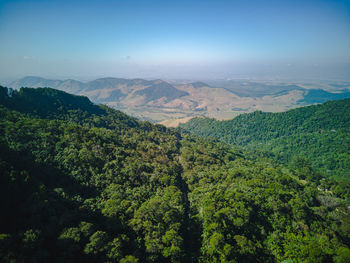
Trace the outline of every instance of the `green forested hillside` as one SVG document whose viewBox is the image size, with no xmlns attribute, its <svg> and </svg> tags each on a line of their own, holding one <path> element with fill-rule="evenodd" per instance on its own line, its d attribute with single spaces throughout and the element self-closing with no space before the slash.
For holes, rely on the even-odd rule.
<svg viewBox="0 0 350 263">
<path fill-rule="evenodd" d="M 323 104 L 304 107 L 281 113 L 254 112 L 254 113 L 240 115 L 233 119 L 228 121 L 217 121 L 213 119 L 201 118 L 193 119 L 180 127 L 197 135 L 214 137 L 224 142 L 242 146 L 255 151 L 263 151 L 275 154 L 277 159 L 284 163 L 293 162 L 301 156 L 309 160 L 314 168 L 318 169 L 328 176 L 337 176 L 350 177 L 350 99 L 327 102 Z"/>
<path fill-rule="evenodd" d="M 86 97 L 73 95 L 59 90 L 48 88 L 22 88 L 19 90 L 8 89 L 0 86 L 0 104 L 12 110 L 13 110 L 28 114 L 33 117 L 65 120 L 86 125 L 109 128 L 123 127 L 127 126 L 132 127 L 137 126 L 138 122 L 133 118 L 119 111 L 115 111 L 105 106 L 98 106 L 94 104 Z M 93 116 L 99 116 L 99 118 L 93 118 Z"/>
<path fill-rule="evenodd" d="M 298 170 L 286 169 L 263 157 L 249 158 L 246 153 L 224 144 L 179 133 L 161 126 L 138 121 L 112 109 L 88 103 L 86 98 L 73 96 L 50 89 L 25 89 L 11 94 L 7 89 L 1 87 L 0 126 L 0 202 L 3 213 L 0 228 L 0 262 L 280 262 L 284 260 L 291 262 L 350 262 L 350 220 L 347 200 L 349 196 L 349 185 L 328 180 L 312 180 L 317 175 L 306 165 L 301 164 Z M 308 176 L 309 180 L 301 180 L 301 171 Z M 57 110 L 51 104 L 45 105 L 45 101 L 50 98 Z M 86 106 L 79 107 L 79 102 Z"/>
</svg>

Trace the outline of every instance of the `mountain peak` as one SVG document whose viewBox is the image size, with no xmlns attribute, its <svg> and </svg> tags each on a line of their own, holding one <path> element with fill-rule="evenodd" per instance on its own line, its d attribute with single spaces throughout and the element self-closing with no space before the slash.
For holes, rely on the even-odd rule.
<svg viewBox="0 0 350 263">
<path fill-rule="evenodd" d="M 198 82 L 189 83 L 195 88 L 210 87 L 209 85 L 203 82 L 197 81 Z"/>
</svg>

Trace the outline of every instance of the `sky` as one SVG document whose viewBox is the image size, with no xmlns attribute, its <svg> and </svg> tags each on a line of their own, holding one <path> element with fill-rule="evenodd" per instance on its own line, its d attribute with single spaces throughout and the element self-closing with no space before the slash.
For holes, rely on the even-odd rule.
<svg viewBox="0 0 350 263">
<path fill-rule="evenodd" d="M 68 78 L 89 79 L 105 76 L 134 78 L 195 79 L 216 79 L 242 77 L 329 78 L 350 79 L 350 1 L 326 0 L 294 0 L 272 1 L 248 0 L 244 1 L 232 0 L 193 1 L 119 0 L 110 1 L 46 0 L 21 1 L 13 0 L 0 0 L 0 79 L 15 78 L 31 75 L 55 78 Z"/>
</svg>

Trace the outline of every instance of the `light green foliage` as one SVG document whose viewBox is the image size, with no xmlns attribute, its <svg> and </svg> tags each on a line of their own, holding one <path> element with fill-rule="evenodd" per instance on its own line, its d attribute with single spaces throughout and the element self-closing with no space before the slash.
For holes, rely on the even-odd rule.
<svg viewBox="0 0 350 263">
<path fill-rule="evenodd" d="M 85 246 L 84 251 L 85 253 L 90 254 L 96 254 L 104 252 L 107 250 L 107 244 L 109 239 L 108 234 L 102 231 L 98 231 L 91 235 L 91 236 L 89 239 L 90 242 Z"/>
<path fill-rule="evenodd" d="M 120 260 L 120 263 L 138 263 L 139 261 L 138 259 L 131 255 L 129 255 Z"/>
</svg>

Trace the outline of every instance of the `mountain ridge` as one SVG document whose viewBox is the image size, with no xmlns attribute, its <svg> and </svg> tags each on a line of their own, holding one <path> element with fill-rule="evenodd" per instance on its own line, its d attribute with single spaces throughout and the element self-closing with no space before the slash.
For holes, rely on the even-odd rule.
<svg viewBox="0 0 350 263">
<path fill-rule="evenodd" d="M 224 142 L 242 146 L 248 149 L 261 150 L 274 153 L 277 159 L 286 163 L 291 163 L 294 155 L 302 155 L 310 160 L 313 166 L 320 168 L 328 177 L 334 175 L 348 177 L 350 176 L 350 138 L 349 134 L 350 128 L 350 99 L 331 101 L 320 104 L 302 107 L 279 113 L 271 113 L 258 111 L 240 115 L 231 120 L 219 121 L 213 119 L 203 118 L 195 118 L 179 126 L 182 128 L 194 134 L 206 137 L 210 136 Z"/>
<path fill-rule="evenodd" d="M 70 79 L 66 80 L 53 80 L 30 76 L 13 82 L 9 87 L 15 88 L 26 87 L 51 87 L 79 95 L 87 96 L 95 103 L 102 103 L 123 111 L 140 119 L 166 123 L 178 123 L 191 117 L 202 116 L 212 117 L 218 119 L 230 119 L 242 113 L 260 110 L 268 112 L 281 112 L 289 109 L 330 100 L 350 97 L 350 91 L 343 89 L 334 90 L 334 84 L 329 84 L 330 88 L 328 91 L 320 89 L 316 86 L 309 88 L 305 88 L 298 84 L 284 83 L 278 84 L 261 82 L 231 81 L 214 83 L 194 82 L 182 83 L 178 82 L 170 83 L 159 79 L 147 80 L 138 78 L 131 79 L 107 77 L 85 82 L 78 81 Z"/>
</svg>

